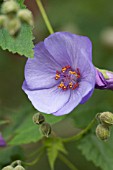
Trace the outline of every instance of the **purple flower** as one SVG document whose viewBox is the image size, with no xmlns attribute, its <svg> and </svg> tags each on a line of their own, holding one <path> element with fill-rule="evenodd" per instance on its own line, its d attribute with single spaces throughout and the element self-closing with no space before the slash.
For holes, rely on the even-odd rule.
<svg viewBox="0 0 113 170">
<path fill-rule="evenodd" d="M 49 114 L 53 114 L 57 116 L 67 114 L 73 110 L 79 103 L 83 103 L 87 101 L 91 96 L 93 92 L 95 84 L 95 69 L 92 63 L 92 46 L 91 42 L 87 37 L 75 35 L 67 32 L 58 32 L 51 35 L 42 42 L 36 45 L 34 50 L 35 54 L 33 59 L 28 59 L 25 68 L 25 80 L 22 87 L 25 92 L 35 108 L 40 111 Z"/>
<path fill-rule="evenodd" d="M 108 89 L 113 90 L 113 73 L 109 71 L 106 70 L 96 69 L 96 83 L 95 88 L 100 89 Z"/>
<path fill-rule="evenodd" d="M 6 143 L 1 134 L 0 135 L 0 147 L 2 147 L 6 146 Z"/>
</svg>

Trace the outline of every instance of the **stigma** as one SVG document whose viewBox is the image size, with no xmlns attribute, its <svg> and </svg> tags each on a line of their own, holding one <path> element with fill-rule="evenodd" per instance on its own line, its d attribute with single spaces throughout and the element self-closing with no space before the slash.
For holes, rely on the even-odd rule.
<svg viewBox="0 0 113 170">
<path fill-rule="evenodd" d="M 79 88 L 79 83 L 81 76 L 79 69 L 78 67 L 76 70 L 73 70 L 71 67 L 71 66 L 68 65 L 64 67 L 60 70 L 62 71 L 58 71 L 57 69 L 56 73 L 55 80 L 59 80 L 60 82 L 58 86 L 58 88 L 64 90 L 69 90 L 67 89 L 75 90 L 78 86 Z"/>
</svg>

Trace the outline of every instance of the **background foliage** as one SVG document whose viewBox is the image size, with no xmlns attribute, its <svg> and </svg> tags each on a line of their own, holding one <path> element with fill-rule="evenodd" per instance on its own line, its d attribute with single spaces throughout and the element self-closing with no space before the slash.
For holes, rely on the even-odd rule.
<svg viewBox="0 0 113 170">
<path fill-rule="evenodd" d="M 9 147 L 0 150 L 0 168 L 10 162 L 16 159 L 25 159 L 25 155 L 29 155 L 33 151 L 41 147 L 40 141 L 36 142 L 42 138 L 37 126 L 32 123 L 32 114 L 38 111 L 33 109 L 30 103 L 21 88 L 22 83 L 24 79 L 24 67 L 26 60 L 26 58 L 22 56 L 12 54 L 7 51 L 3 51 L 2 49 L 7 49 L 15 53 L 16 52 L 27 57 L 32 57 L 33 55 L 32 49 L 33 45 L 32 40 L 33 36 L 29 27 L 25 25 L 23 25 L 22 31 L 17 40 L 13 40 L 4 30 L 0 30 L 0 47 L 1 45 L 0 54 L 0 119 L 4 121 L 8 119 L 10 123 L 6 125 L 0 126 L 0 131 L 2 131 L 4 138 L 7 140 Z M 113 4 L 112 0 L 105 1 L 101 0 L 90 1 L 90 0 L 82 1 L 84 0 L 59 0 L 55 1 L 51 0 L 45 0 L 43 2 L 51 22 L 55 31 L 67 31 L 88 36 L 91 40 L 93 44 L 93 61 L 94 65 L 100 68 L 105 68 L 113 71 L 113 49 L 110 49 L 103 46 L 100 40 L 101 32 L 108 27 L 113 27 L 113 9 L 112 11 Z M 49 164 L 53 167 L 54 162 L 55 164 L 55 169 L 61 170 L 65 168 L 65 170 L 69 169 L 66 165 L 62 163 L 60 159 L 55 160 L 60 149 L 79 170 L 83 170 L 84 168 L 94 170 L 109 170 L 113 169 L 112 161 L 113 163 L 113 132 L 109 141 L 105 143 L 102 142 L 97 139 L 94 132 L 95 126 L 84 138 L 77 142 L 66 143 L 64 147 L 61 143 L 52 147 L 50 141 L 45 144 L 47 152 L 38 164 L 27 169 L 38 169 L 50 170 Z M 81 128 L 85 128 L 88 124 L 98 112 L 107 111 L 113 112 L 113 91 L 105 91 L 95 90 L 93 95 L 85 105 L 79 105 L 72 113 L 67 116 L 61 117 L 57 117 L 45 115 L 48 122 L 52 124 L 52 127 L 57 134 L 62 137 L 67 137 L 73 135 Z M 36 7 L 35 1 L 30 2 L 29 0 L 24 3 L 32 10 L 35 17 L 34 39 L 34 43 L 41 41 L 47 36 L 49 35 L 43 22 Z M 65 150 L 66 148 L 69 154 L 66 154 Z M 53 159 L 50 159 L 52 154 L 54 155 Z M 23 6 L 21 0 L 19 2 Z M 47 154 L 49 158 L 49 162 L 48 161 Z M 21 145 L 22 147 L 16 145 Z"/>
</svg>

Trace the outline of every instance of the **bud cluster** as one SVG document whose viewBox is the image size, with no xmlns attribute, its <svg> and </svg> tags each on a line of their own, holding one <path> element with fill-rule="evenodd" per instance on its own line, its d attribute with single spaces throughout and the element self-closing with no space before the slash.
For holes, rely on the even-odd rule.
<svg viewBox="0 0 113 170">
<path fill-rule="evenodd" d="M 33 26 L 33 16 L 30 10 L 26 9 L 20 9 L 20 7 L 18 3 L 17 4 L 16 0 L 6 0 L 8 1 L 4 1 L 1 7 L 1 12 L 2 14 L 0 16 L 0 27 L 2 27 L 6 29 L 12 37 L 13 36 L 14 36 L 18 34 L 21 28 L 22 24 L 22 22 L 24 22 L 30 25 L 31 26 Z"/>
<path fill-rule="evenodd" d="M 113 114 L 110 112 L 101 112 L 103 113 L 98 113 L 96 117 L 98 119 L 99 123 L 99 124 L 96 129 L 96 133 L 97 137 L 101 139 L 102 140 L 106 141 L 110 136 L 110 126 L 112 126 L 113 124 Z"/>
<path fill-rule="evenodd" d="M 3 168 L 1 169 L 4 170 L 25 170 L 25 168 L 21 165 L 21 161 L 20 160 L 16 160 L 18 161 L 13 161 L 15 162 L 11 163 L 11 165 L 6 166 Z"/>
<path fill-rule="evenodd" d="M 49 123 L 45 122 L 45 118 L 42 114 L 38 112 L 39 113 L 34 114 L 33 117 L 33 122 L 38 125 L 40 125 L 40 130 L 43 135 L 47 137 L 49 137 L 49 136 L 51 133 L 51 125 Z"/>
</svg>

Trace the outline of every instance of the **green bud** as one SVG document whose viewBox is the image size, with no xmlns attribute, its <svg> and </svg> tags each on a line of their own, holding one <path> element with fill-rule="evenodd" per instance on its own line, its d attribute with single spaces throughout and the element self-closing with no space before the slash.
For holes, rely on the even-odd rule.
<svg viewBox="0 0 113 170">
<path fill-rule="evenodd" d="M 107 126 L 113 125 L 113 114 L 110 112 L 103 112 L 99 114 L 98 117 L 101 123 L 104 124 L 109 125 Z"/>
<path fill-rule="evenodd" d="M 100 139 L 105 141 L 106 140 L 110 137 L 110 134 L 109 127 L 104 126 L 106 125 L 99 124 L 96 129 L 96 136 Z"/>
<path fill-rule="evenodd" d="M 16 18 L 9 20 L 8 17 L 4 24 L 4 28 L 6 28 L 10 35 L 14 36 L 17 35 L 20 30 L 21 26 L 21 23 L 19 19 L 17 18 Z"/>
<path fill-rule="evenodd" d="M 34 25 L 32 12 L 30 10 L 26 9 L 21 9 L 23 10 L 19 10 L 18 15 L 18 16 L 20 19 L 21 20 L 27 23 L 32 26 Z"/>
<path fill-rule="evenodd" d="M 33 115 L 33 122 L 39 125 L 40 124 L 41 124 L 45 121 L 45 117 L 40 113 L 37 113 Z"/>
<path fill-rule="evenodd" d="M 4 14 L 15 13 L 19 10 L 19 6 L 17 2 L 13 0 L 8 0 L 10 1 L 5 1 L 2 6 L 1 8 L 1 12 Z"/>
<path fill-rule="evenodd" d="M 0 27 L 3 27 L 4 25 L 5 19 L 6 21 L 6 16 L 4 15 L 0 15 Z"/>
<path fill-rule="evenodd" d="M 47 137 L 49 137 L 49 136 L 51 133 L 51 128 L 50 124 L 49 124 L 45 122 L 41 124 L 40 129 L 43 135 Z"/>
<path fill-rule="evenodd" d="M 14 170 L 14 168 L 13 167 L 9 165 L 10 166 L 7 166 L 1 169 L 4 170 Z"/>
<path fill-rule="evenodd" d="M 23 166 L 19 165 L 18 165 L 13 169 L 16 170 L 25 170 L 25 168 Z"/>
</svg>

